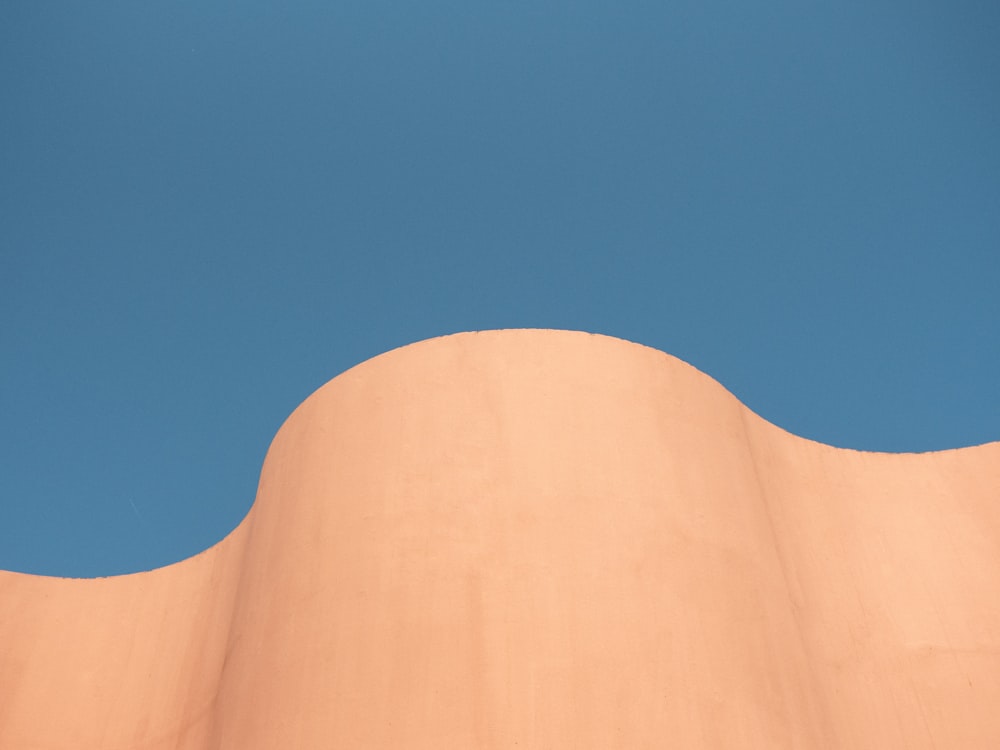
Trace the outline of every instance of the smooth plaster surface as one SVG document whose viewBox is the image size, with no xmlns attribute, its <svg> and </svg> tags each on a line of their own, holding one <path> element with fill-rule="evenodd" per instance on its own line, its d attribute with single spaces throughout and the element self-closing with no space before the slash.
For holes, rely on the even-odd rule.
<svg viewBox="0 0 1000 750">
<path fill-rule="evenodd" d="M 995 748 L 1000 741 L 1000 443 L 927 454 L 876 454 L 837 449 L 790 435 L 755 415 L 712 379 L 662 352 L 608 337 L 572 332 L 525 330 L 461 334 L 406 346 L 359 365 L 317 391 L 283 424 L 265 460 L 256 503 L 230 536 L 199 555 L 154 571 L 101 579 L 59 579 L 0 571 L 0 747 L 4 750 L 167 750 L 313 748 L 441 750 L 451 748 Z"/>
</svg>

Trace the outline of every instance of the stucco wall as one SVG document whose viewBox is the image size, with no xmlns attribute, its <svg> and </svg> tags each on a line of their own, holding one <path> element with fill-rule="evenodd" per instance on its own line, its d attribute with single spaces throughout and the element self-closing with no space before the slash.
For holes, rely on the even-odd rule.
<svg viewBox="0 0 1000 750">
<path fill-rule="evenodd" d="M 840 450 L 792 436 L 755 415 L 712 379 L 668 355 L 617 339 L 575 332 L 500 331 L 456 335 L 404 347 L 364 363 L 326 384 L 295 411 L 279 432 L 265 460 L 255 507 L 230 536 L 200 555 L 151 572 L 89 581 L 0 572 L 0 748 L 151 750 L 314 748 L 575 748 L 1000 748 L 1000 443 L 939 453 L 895 455 Z"/>
</svg>

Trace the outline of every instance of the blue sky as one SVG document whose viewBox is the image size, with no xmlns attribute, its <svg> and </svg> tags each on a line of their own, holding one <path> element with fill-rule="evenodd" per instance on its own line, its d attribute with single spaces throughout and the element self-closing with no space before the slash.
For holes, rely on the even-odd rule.
<svg viewBox="0 0 1000 750">
<path fill-rule="evenodd" d="M 944 449 L 1000 439 L 1000 7 L 998 3 L 860 0 L 808 5 L 790 2 L 425 1 L 82 3 L 9 1 L 0 10 L 0 569 L 86 577 L 147 569 L 194 554 L 224 536 L 248 511 L 268 441 L 291 410 L 325 381 L 360 361 L 399 345 L 455 331 L 505 327 L 557 327 L 608 333 L 663 349 L 710 373 L 762 416 L 792 432 L 839 446 L 889 451 Z"/>
</svg>

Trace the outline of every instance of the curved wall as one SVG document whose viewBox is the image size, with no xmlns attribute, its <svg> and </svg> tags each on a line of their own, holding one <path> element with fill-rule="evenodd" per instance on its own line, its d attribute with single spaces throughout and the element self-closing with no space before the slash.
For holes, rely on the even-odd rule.
<svg viewBox="0 0 1000 750">
<path fill-rule="evenodd" d="M 1000 443 L 939 453 L 891 455 L 841 450 L 797 438 L 757 417 L 708 376 L 660 352 L 611 338 L 574 332 L 501 331 L 455 335 L 394 350 L 346 372 L 313 394 L 282 426 L 265 460 L 256 503 L 243 523 L 222 542 L 196 557 L 155 571 L 107 579 L 67 580 L 0 572 L 0 748 L 364 748 L 769 748 L 1000 747 Z"/>
</svg>

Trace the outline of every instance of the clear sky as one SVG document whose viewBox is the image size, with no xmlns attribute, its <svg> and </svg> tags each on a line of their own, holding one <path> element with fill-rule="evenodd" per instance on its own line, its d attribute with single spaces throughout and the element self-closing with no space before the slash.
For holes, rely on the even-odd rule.
<svg viewBox="0 0 1000 750">
<path fill-rule="evenodd" d="M 325 381 L 360 361 L 399 345 L 460 330 L 512 327 L 567 327 L 616 335 L 676 354 L 716 378 L 760 415 L 794 433 L 839 446 L 886 451 L 942 450 L 1000 438 L 1000 2 L 845 0 L 837 3 L 607 0 L 245 2 L 7 2 L 0 11 L 0 568 L 84 577 L 147 569 L 194 554 L 223 537 L 249 509 L 268 442 L 294 407 Z"/>
</svg>

